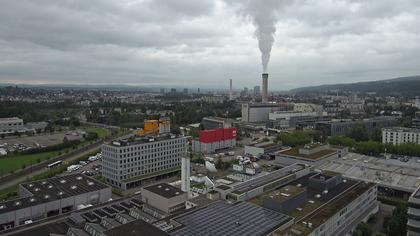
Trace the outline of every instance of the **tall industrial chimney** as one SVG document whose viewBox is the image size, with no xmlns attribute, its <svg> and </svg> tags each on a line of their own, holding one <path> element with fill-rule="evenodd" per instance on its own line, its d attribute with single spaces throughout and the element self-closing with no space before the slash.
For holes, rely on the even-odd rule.
<svg viewBox="0 0 420 236">
<path fill-rule="evenodd" d="M 262 103 L 267 103 L 268 101 L 268 73 L 263 73 L 262 76 Z"/>
<path fill-rule="evenodd" d="M 181 190 L 187 193 L 187 197 L 190 198 L 190 157 L 188 152 L 186 152 L 186 153 L 181 159 Z"/>
<path fill-rule="evenodd" d="M 233 96 L 232 85 L 232 79 L 230 79 L 230 89 L 229 96 L 229 100 L 233 100 Z"/>
</svg>

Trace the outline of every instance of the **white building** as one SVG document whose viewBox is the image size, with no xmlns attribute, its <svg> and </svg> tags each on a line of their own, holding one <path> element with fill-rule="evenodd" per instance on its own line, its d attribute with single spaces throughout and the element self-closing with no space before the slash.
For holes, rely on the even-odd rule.
<svg viewBox="0 0 420 236">
<path fill-rule="evenodd" d="M 407 236 L 420 236 L 420 188 L 418 188 L 410 197 L 408 201 L 408 212 L 407 231 Z"/>
<path fill-rule="evenodd" d="M 22 119 L 15 117 L 11 117 L 13 118 L 0 118 L 0 135 L 5 134 L 12 134 L 16 132 L 21 132 L 25 130 L 24 124 Z"/>
<path fill-rule="evenodd" d="M 156 137 L 145 137 L 133 136 L 126 139 L 118 140 L 111 143 L 102 145 L 102 162 L 103 167 L 102 174 L 108 183 L 115 187 L 123 189 L 127 189 L 138 186 L 142 186 L 160 179 L 172 176 L 180 172 L 181 158 L 187 154 L 187 142 L 186 137 L 177 137 L 174 135 L 165 135 Z"/>
<path fill-rule="evenodd" d="M 382 131 L 382 142 L 385 143 L 391 143 L 395 145 L 406 143 L 415 143 L 420 144 L 420 129 L 412 128 L 395 127 L 391 128 L 383 128 Z"/>
</svg>

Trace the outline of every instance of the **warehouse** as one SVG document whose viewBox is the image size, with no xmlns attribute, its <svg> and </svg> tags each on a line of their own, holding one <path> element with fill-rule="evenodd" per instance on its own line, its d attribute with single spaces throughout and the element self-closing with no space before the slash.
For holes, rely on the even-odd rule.
<svg viewBox="0 0 420 236">
<path fill-rule="evenodd" d="M 23 184 L 19 185 L 19 199 L 7 201 L 0 204 L 0 230 L 12 228 L 24 224 L 27 222 L 35 221 L 69 212 L 75 210 L 81 205 L 96 204 L 102 203 L 108 201 L 111 197 L 111 190 L 109 186 L 105 185 L 100 182 L 81 174 L 76 174 L 61 177 L 57 177 Z"/>
<path fill-rule="evenodd" d="M 218 150 L 232 148 L 236 146 L 236 140 L 237 132 L 236 128 L 227 128 L 223 129 L 219 129 L 205 130 L 200 131 L 199 135 L 199 139 L 193 140 L 192 143 L 192 152 L 209 153 L 214 153 Z"/>
</svg>

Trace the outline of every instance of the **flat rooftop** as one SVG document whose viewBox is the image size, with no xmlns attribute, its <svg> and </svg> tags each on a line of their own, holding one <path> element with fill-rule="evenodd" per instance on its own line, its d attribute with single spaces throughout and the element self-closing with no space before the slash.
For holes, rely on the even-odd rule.
<svg viewBox="0 0 420 236">
<path fill-rule="evenodd" d="M 33 196 L 7 201 L 0 204 L 0 213 L 2 213 L 25 208 L 47 202 L 49 202 L 82 194 L 108 188 L 110 187 L 94 179 L 81 174 L 74 174 L 61 177 L 55 177 L 43 180 L 21 184 L 21 186 L 30 192 Z"/>
<path fill-rule="evenodd" d="M 173 134 L 167 134 L 156 136 L 141 136 L 133 134 L 127 137 L 127 136 L 121 139 L 117 139 L 107 144 L 117 147 L 127 146 L 143 144 L 147 143 L 151 143 L 161 141 L 172 139 L 181 138 L 181 136 Z"/>
<path fill-rule="evenodd" d="M 146 222 L 140 219 L 138 219 L 131 222 L 116 227 L 109 230 L 104 231 L 103 233 L 108 236 L 168 236 L 169 234 Z"/>
<path fill-rule="evenodd" d="M 417 160 L 417 158 L 410 158 L 407 162 L 403 162 L 397 159 L 391 159 L 379 158 L 353 153 L 349 153 L 341 158 L 326 161 L 319 168 L 324 171 L 326 170 L 341 173 L 344 177 L 376 183 L 380 186 L 399 190 L 412 193 L 420 186 L 420 164 Z"/>
<path fill-rule="evenodd" d="M 173 218 L 173 220 L 181 224 L 180 228 L 175 229 L 169 234 L 176 236 L 185 236 L 206 235 L 223 236 L 228 235 L 232 236 L 255 235 L 265 235 L 273 231 L 292 220 L 292 218 L 286 215 L 246 202 L 239 202 L 234 204 L 230 204 L 220 201 L 211 204 L 206 207 L 185 214 L 178 217 Z"/>
<path fill-rule="evenodd" d="M 304 188 L 295 186 L 293 185 L 287 185 L 271 192 L 264 194 L 262 197 L 270 198 L 279 202 L 283 202 L 295 197 L 297 195 L 301 193 L 306 191 Z"/>
<path fill-rule="evenodd" d="M 267 184 L 274 181 L 279 180 L 279 179 L 290 175 L 297 171 L 298 171 L 302 170 L 306 168 L 304 165 L 296 164 L 293 166 L 289 166 L 269 173 L 238 184 L 231 187 L 234 189 L 233 193 L 241 194 L 247 192 L 251 190 Z"/>
<path fill-rule="evenodd" d="M 180 189 L 166 183 L 160 183 L 162 184 L 157 184 L 145 187 L 144 188 L 144 189 L 149 191 L 166 198 L 170 198 L 178 196 L 184 194 L 184 192 Z"/>
<path fill-rule="evenodd" d="M 401 132 L 405 132 L 420 133 L 420 129 L 416 128 L 412 128 L 400 127 L 387 127 L 389 128 L 385 128 L 381 129 L 384 131 Z"/>
<path fill-rule="evenodd" d="M 290 149 L 278 152 L 278 154 L 283 154 L 289 156 L 295 157 L 300 159 L 313 160 L 319 160 L 329 156 L 335 153 L 336 153 L 336 151 L 332 149 L 328 149 L 322 150 L 321 151 L 306 155 L 307 154 L 302 154 L 299 152 L 299 148 L 301 147 L 295 147 Z"/>
</svg>

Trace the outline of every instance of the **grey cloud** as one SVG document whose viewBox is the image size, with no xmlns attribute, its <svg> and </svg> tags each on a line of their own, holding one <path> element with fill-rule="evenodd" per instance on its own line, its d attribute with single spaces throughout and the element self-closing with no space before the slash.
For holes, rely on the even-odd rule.
<svg viewBox="0 0 420 236">
<path fill-rule="evenodd" d="M 53 83 L 113 83 L 200 86 L 220 87 L 227 84 L 227 78 L 234 78 L 234 87 L 253 86 L 260 83 L 260 57 L 252 23 L 244 14 L 244 4 L 249 0 L 123 0 L 119 1 L 111 0 L 40 0 L 34 1 L 0 0 L 0 82 Z M 270 88 L 283 89 L 314 84 L 384 79 L 404 75 L 420 74 L 418 63 L 420 52 L 420 2 L 416 0 L 384 0 L 376 1 L 354 0 L 284 0 L 282 10 L 278 12 L 278 22 L 270 65 Z"/>
</svg>

